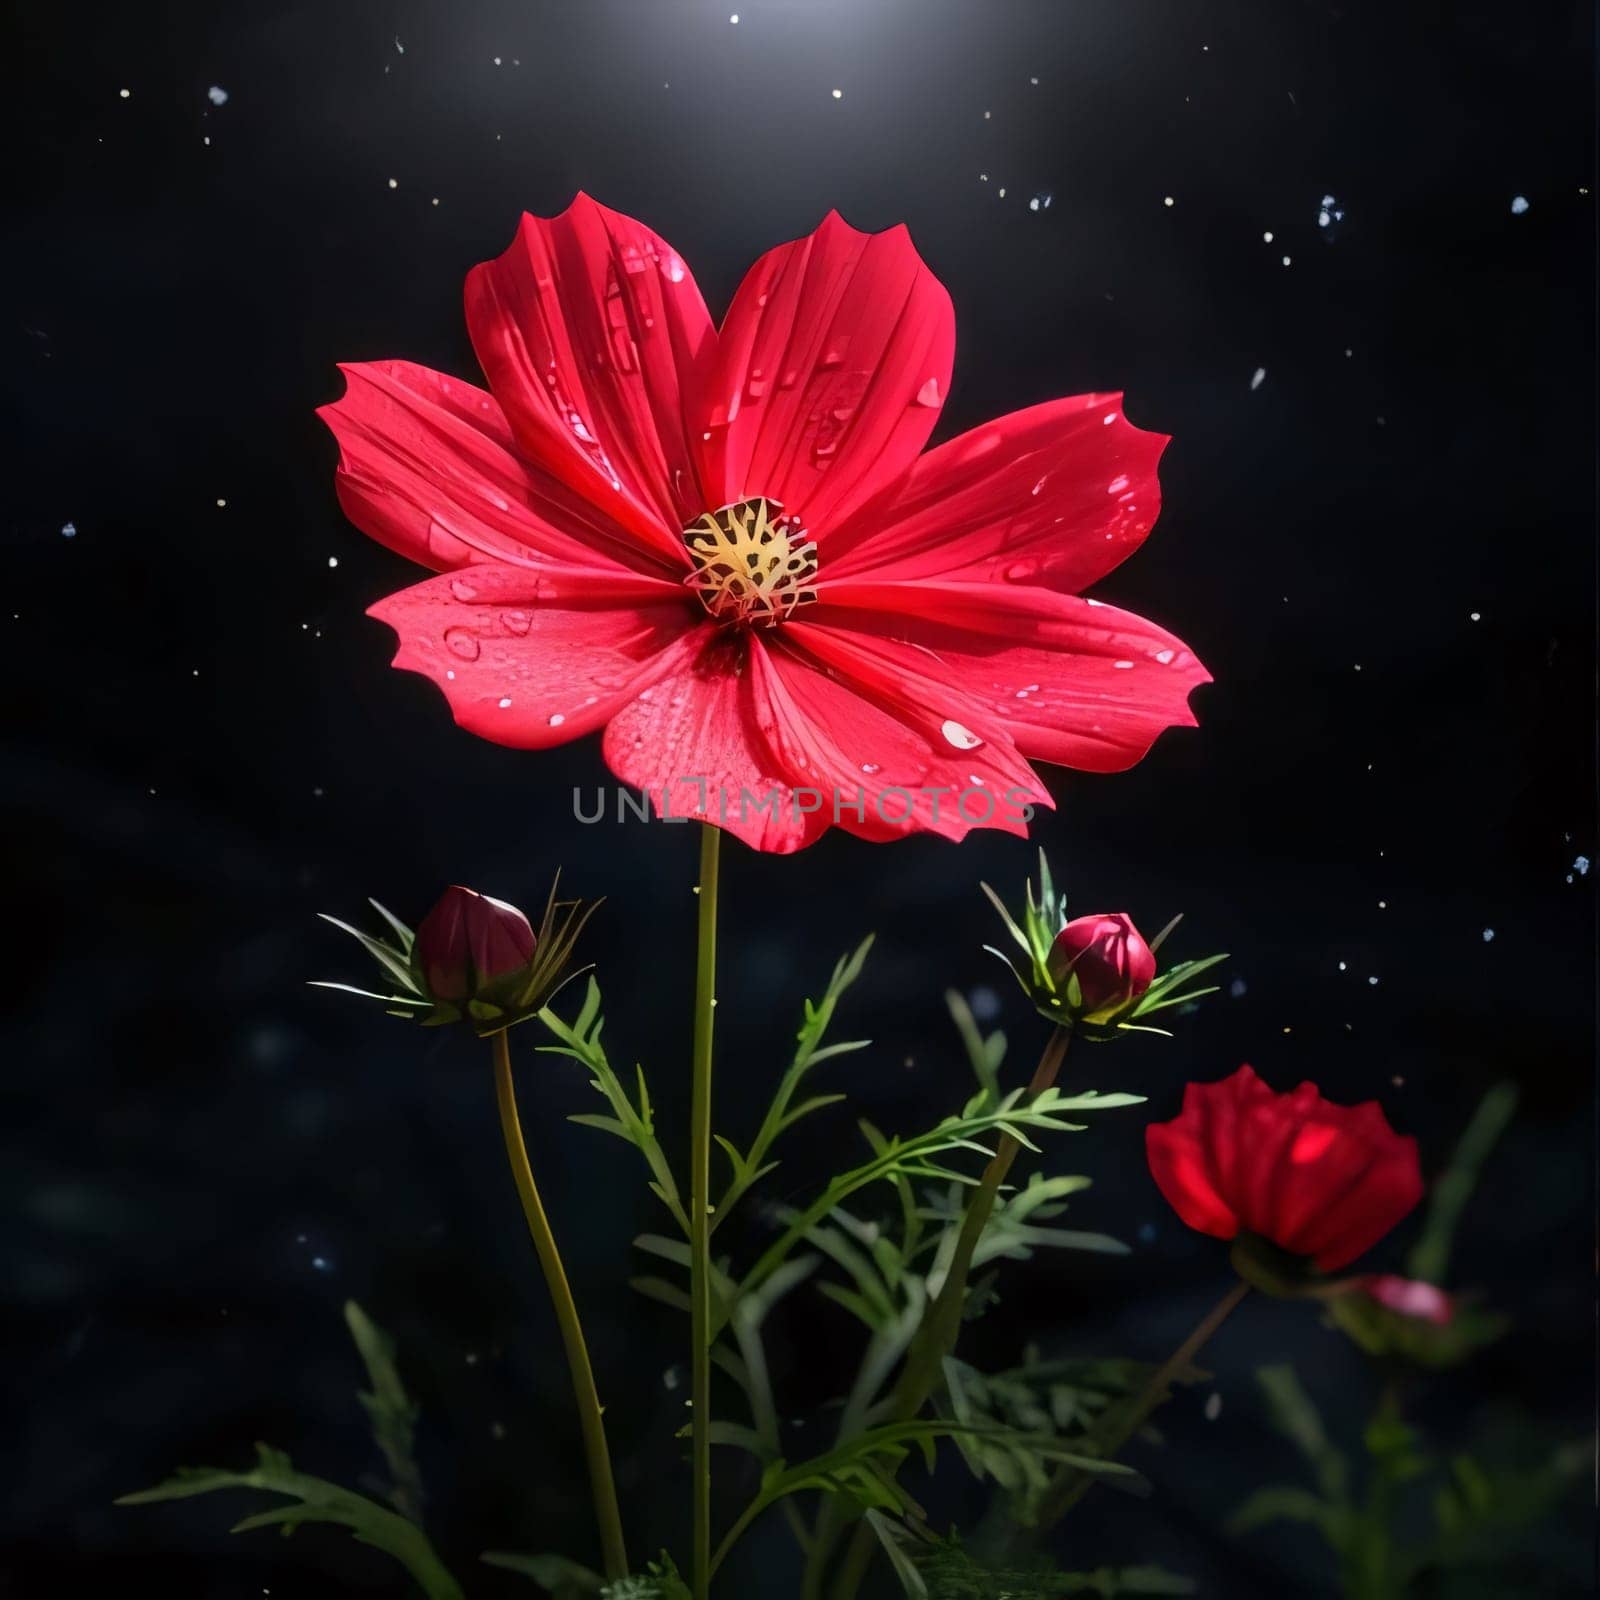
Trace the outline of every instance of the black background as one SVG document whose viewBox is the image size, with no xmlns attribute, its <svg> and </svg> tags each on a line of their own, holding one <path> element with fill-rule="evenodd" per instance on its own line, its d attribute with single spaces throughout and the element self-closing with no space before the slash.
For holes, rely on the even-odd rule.
<svg viewBox="0 0 1600 1600">
<path fill-rule="evenodd" d="M 578 826 L 570 792 L 605 780 L 596 740 L 529 756 L 471 740 L 425 681 L 389 671 L 390 633 L 361 612 L 417 574 L 344 523 L 331 492 L 335 447 L 311 411 L 338 392 L 334 361 L 400 356 L 475 376 L 458 304 L 465 269 L 503 248 L 522 209 L 553 214 L 581 187 L 658 228 L 685 255 L 718 313 L 750 260 L 835 207 L 864 228 L 904 221 L 957 304 L 958 368 L 939 436 L 1061 393 L 1124 388 L 1135 421 L 1170 432 L 1163 518 L 1146 548 L 1098 591 L 1176 629 L 1215 672 L 1195 731 L 1171 733 L 1128 775 L 1051 778 L 1061 809 L 1036 827 L 1081 910 L 1128 908 L 1147 928 L 1185 910 L 1179 954 L 1229 948 L 1228 984 L 1177 1035 L 1073 1057 L 1074 1082 L 1139 1090 L 1166 1117 L 1187 1077 L 1218 1077 L 1247 1059 L 1280 1087 L 1310 1076 L 1344 1102 L 1379 1095 L 1433 1172 L 1488 1084 L 1516 1079 L 1524 1104 L 1467 1217 L 1456 1270 L 1519 1320 L 1467 1374 L 1417 1386 L 1408 1404 L 1442 1444 L 1499 1426 L 1536 1453 L 1591 1426 L 1590 915 L 1592 526 L 1591 25 L 1582 6 L 1260 3 L 864 4 L 861 0 L 92 6 L 9 7 L 3 331 L 9 443 L 5 527 L 7 965 L 3 1135 L 5 1594 L 127 1590 L 220 1597 L 404 1592 L 399 1572 L 331 1530 L 226 1538 L 241 1499 L 126 1511 L 109 1502 L 184 1462 L 243 1464 L 256 1437 L 346 1481 L 371 1468 L 339 1306 L 353 1294 L 398 1335 L 418 1395 L 436 1539 L 477 1595 L 532 1593 L 525 1580 L 475 1567 L 481 1548 L 593 1550 L 558 1348 L 501 1161 L 485 1055 L 468 1037 L 413 1031 L 305 981 L 365 977 L 357 951 L 312 914 L 358 915 L 372 893 L 414 920 L 449 880 L 531 903 L 559 863 L 577 892 L 608 897 L 590 948 L 607 983 L 614 1060 L 646 1060 L 674 1150 L 684 1135 L 694 830 Z M 805 994 L 863 931 L 881 937 L 841 1026 L 878 1044 L 828 1071 L 881 1126 L 913 1132 L 965 1093 L 941 990 L 993 988 L 1022 1074 L 1043 1031 L 989 957 L 979 878 L 1019 890 L 1032 847 L 1000 836 L 873 846 L 833 834 L 798 860 L 726 851 L 719 1125 L 749 1134 Z M 1253 1485 L 1297 1470 L 1260 1415 L 1251 1368 L 1291 1356 L 1349 1445 L 1377 1391 L 1371 1368 L 1308 1310 L 1253 1301 L 1212 1347 L 1221 1417 L 1187 1394 L 1170 1409 L 1149 1503 L 1098 1494 L 1061 1552 L 1079 1565 L 1157 1558 L 1232 1598 L 1331 1591 L 1322 1553 L 1297 1531 L 1228 1542 L 1215 1529 Z M 678 1321 L 626 1289 L 632 1234 L 659 1222 L 628 1149 L 561 1119 L 592 1104 L 576 1067 L 526 1055 L 523 1113 L 601 1369 L 635 1548 L 683 1543 Z M 1147 1178 L 1137 1109 L 1051 1148 L 1052 1168 L 1095 1176 L 1072 1221 L 1136 1241 L 1131 1260 L 1053 1256 L 1011 1268 L 972 1349 L 995 1364 L 1021 1349 L 1163 1355 L 1224 1286 L 1221 1250 L 1180 1228 Z M 820 1303 L 796 1308 L 773 1352 L 788 1410 L 813 1422 L 854 1361 L 852 1324 Z M 1521 1594 L 1574 1593 L 1589 1567 L 1583 1491 L 1525 1548 Z M 772 1195 L 808 1193 L 855 1136 L 838 1110 L 791 1139 Z M 728 1594 L 791 1592 L 788 1536 L 772 1518 L 729 1570 Z M 729 1510 L 749 1488 L 726 1456 Z M 1371 1258 L 1399 1263 L 1405 1230 Z"/>
</svg>

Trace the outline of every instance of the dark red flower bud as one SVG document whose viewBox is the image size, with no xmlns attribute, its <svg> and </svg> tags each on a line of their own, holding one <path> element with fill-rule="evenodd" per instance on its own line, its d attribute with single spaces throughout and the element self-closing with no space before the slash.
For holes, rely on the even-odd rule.
<svg viewBox="0 0 1600 1600">
<path fill-rule="evenodd" d="M 1250 1234 L 1294 1255 L 1310 1258 L 1321 1272 L 1334 1272 L 1365 1252 L 1415 1207 L 1423 1192 L 1416 1141 L 1393 1132 L 1376 1101 L 1349 1108 L 1322 1099 L 1315 1086 L 1304 1082 L 1293 1093 L 1277 1094 L 1246 1066 L 1218 1083 L 1187 1085 L 1181 1114 L 1175 1120 L 1146 1128 L 1149 1169 L 1164 1196 L 1191 1229 L 1227 1240 Z"/>
<path fill-rule="evenodd" d="M 1370 1298 L 1388 1310 L 1402 1316 L 1424 1320 L 1440 1327 L 1448 1326 L 1455 1316 L 1455 1304 L 1451 1295 L 1432 1284 L 1395 1275 L 1372 1275 L 1361 1280 L 1361 1287 Z"/>
<path fill-rule="evenodd" d="M 1077 981 L 1081 995 L 1081 1013 L 1092 1020 L 1118 1011 L 1147 991 L 1156 974 L 1156 958 L 1126 913 L 1089 915 L 1071 920 L 1062 928 L 1051 949 L 1050 966 L 1057 983 L 1065 987 L 1069 972 Z"/>
<path fill-rule="evenodd" d="M 431 997 L 437 1001 L 464 1001 L 498 980 L 517 973 L 528 967 L 538 941 L 526 916 L 514 906 L 453 884 L 417 927 L 413 957 Z"/>
</svg>

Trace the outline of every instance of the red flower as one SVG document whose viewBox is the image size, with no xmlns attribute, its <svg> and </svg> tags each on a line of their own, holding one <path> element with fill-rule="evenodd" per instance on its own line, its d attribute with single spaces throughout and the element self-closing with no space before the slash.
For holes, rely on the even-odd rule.
<svg viewBox="0 0 1600 1600">
<path fill-rule="evenodd" d="M 1051 804 L 1030 758 L 1104 772 L 1133 765 L 1165 726 L 1194 724 L 1186 696 L 1209 677 L 1181 641 L 1141 618 L 1078 596 L 1139 546 L 1158 515 L 1161 436 L 1131 426 L 1115 393 L 1059 399 L 984 425 L 921 456 L 947 394 L 955 342 L 951 301 L 900 228 L 867 236 L 830 214 L 812 236 L 770 250 L 746 276 L 719 331 L 681 257 L 648 228 L 581 195 L 556 219 L 524 218 L 510 250 L 467 276 L 466 321 L 492 392 L 403 361 L 346 365 L 346 394 L 321 411 L 341 443 L 337 490 L 346 514 L 371 537 L 440 574 L 371 607 L 400 637 L 395 663 L 434 679 L 463 727 L 505 745 L 539 749 L 603 728 L 605 757 L 618 778 L 650 792 L 658 810 L 715 821 L 762 850 L 797 850 L 834 823 L 871 840 L 923 829 L 956 838 L 978 825 L 1025 833 L 1023 806 Z"/>
<path fill-rule="evenodd" d="M 1447 1326 L 1452 1322 L 1455 1311 L 1454 1301 L 1449 1294 L 1432 1284 L 1395 1275 L 1373 1275 L 1360 1280 L 1360 1287 L 1371 1299 L 1388 1310 L 1402 1316 L 1426 1321 L 1440 1327 Z"/>
<path fill-rule="evenodd" d="M 1324 1100 L 1310 1082 L 1287 1094 L 1276 1094 L 1246 1065 L 1224 1081 L 1186 1086 L 1182 1113 L 1171 1122 L 1149 1126 L 1145 1132 L 1151 1173 L 1166 1199 L 1190 1228 L 1227 1240 L 1248 1231 L 1288 1252 L 1312 1258 L 1321 1272 L 1335 1271 L 1366 1251 L 1417 1204 L 1423 1192 L 1415 1140 L 1393 1133 L 1376 1101 L 1349 1108 Z"/>
<path fill-rule="evenodd" d="M 1096 914 L 1073 919 L 1062 928 L 1051 949 L 1051 966 L 1059 983 L 1070 973 L 1078 980 L 1082 1011 L 1086 1016 L 1117 1011 L 1147 990 L 1156 973 L 1156 958 L 1127 914 Z"/>
<path fill-rule="evenodd" d="M 537 938 L 526 916 L 514 906 L 458 885 L 451 886 L 417 927 L 413 957 L 433 1000 L 462 1001 L 501 979 L 523 971 L 532 959 Z"/>
</svg>

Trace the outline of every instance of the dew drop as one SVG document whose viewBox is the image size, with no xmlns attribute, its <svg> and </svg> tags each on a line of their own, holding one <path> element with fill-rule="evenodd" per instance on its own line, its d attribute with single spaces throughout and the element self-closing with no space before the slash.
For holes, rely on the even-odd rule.
<svg viewBox="0 0 1600 1600">
<path fill-rule="evenodd" d="M 523 637 L 530 631 L 532 619 L 526 611 L 516 610 L 512 610 L 502 613 L 501 620 L 505 628 L 510 632 Z"/>
<path fill-rule="evenodd" d="M 468 661 L 477 660 L 482 648 L 477 637 L 466 628 L 449 628 L 444 635 L 444 642 L 451 653 L 461 659 Z"/>
<path fill-rule="evenodd" d="M 558 727 L 565 723 L 566 719 L 564 714 L 560 713 L 553 713 L 548 719 L 548 725 L 552 727 Z"/>
<path fill-rule="evenodd" d="M 920 405 L 931 408 L 939 406 L 941 402 L 941 396 L 937 378 L 931 376 L 919 389 L 915 401 Z"/>
<path fill-rule="evenodd" d="M 1129 478 L 1125 475 L 1120 475 L 1108 483 L 1106 493 L 1115 494 L 1125 491 L 1129 486 Z"/>
<path fill-rule="evenodd" d="M 958 721 L 947 719 L 942 723 L 941 732 L 946 741 L 952 746 L 959 749 L 973 749 L 982 745 L 984 741 Z"/>
<path fill-rule="evenodd" d="M 509 708 L 513 703 L 510 697 L 501 697 L 497 703 L 499 708 L 504 709 Z"/>
<path fill-rule="evenodd" d="M 460 577 L 451 580 L 450 589 L 454 598 L 463 602 L 471 602 L 477 598 L 478 591 L 475 586 Z"/>
<path fill-rule="evenodd" d="M 1132 660 L 1118 660 L 1113 664 L 1115 669 L 1120 669 L 1124 670 L 1133 668 L 1135 664 Z"/>
<path fill-rule="evenodd" d="M 1155 654 L 1154 660 L 1164 665 L 1169 664 L 1174 660 L 1174 651 L 1170 649 L 1163 649 Z"/>
<path fill-rule="evenodd" d="M 870 762 L 861 763 L 861 772 L 866 775 L 870 776 L 878 774 L 881 770 L 881 764 Z"/>
</svg>

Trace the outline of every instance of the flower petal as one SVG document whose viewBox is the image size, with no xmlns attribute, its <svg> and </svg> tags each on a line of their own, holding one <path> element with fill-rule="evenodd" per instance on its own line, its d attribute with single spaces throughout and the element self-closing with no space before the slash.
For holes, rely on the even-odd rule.
<svg viewBox="0 0 1600 1600">
<path fill-rule="evenodd" d="M 954 355 L 954 313 L 948 294 L 919 257 L 903 225 L 873 236 L 860 232 L 831 212 L 813 234 L 770 250 L 748 272 L 723 323 L 709 409 L 706 488 L 717 504 L 759 495 L 776 500 L 801 517 L 813 538 L 819 538 L 911 465 L 937 421 L 948 386 Z"/>
<path fill-rule="evenodd" d="M 826 632 L 791 623 L 772 645 L 753 652 L 752 665 L 771 715 L 768 741 L 793 783 L 821 794 L 829 821 L 860 837 L 882 841 L 920 830 L 959 840 L 975 827 L 991 827 L 1025 837 L 1028 805 L 1052 806 L 1051 798 L 1027 764 L 1005 738 L 985 739 L 956 718 L 973 715 L 960 695 L 901 675 Z"/>
<path fill-rule="evenodd" d="M 681 820 L 694 817 L 721 826 L 757 850 L 787 854 L 815 841 L 830 823 L 820 806 L 800 801 L 765 737 L 773 716 L 762 702 L 764 687 L 748 664 L 763 648 L 751 635 L 730 635 L 706 624 L 681 640 L 666 671 L 616 713 L 605 730 L 603 750 L 611 770 L 625 782 L 646 791 L 659 817 Z"/>
<path fill-rule="evenodd" d="M 1025 756 L 1087 771 L 1118 772 L 1138 762 L 1164 728 L 1196 724 L 1187 696 L 1211 677 L 1181 641 L 1144 618 L 1095 602 L 1038 588 L 1019 589 L 991 584 L 902 583 L 861 580 L 819 583 L 820 603 L 806 611 L 806 627 L 825 625 L 874 637 L 877 648 L 922 661 L 928 675 L 941 674 L 980 706 L 980 718 L 1009 737 Z"/>
<path fill-rule="evenodd" d="M 566 211 L 549 220 L 524 215 L 512 245 L 499 258 L 475 267 L 466 280 L 466 315 L 478 359 L 524 453 L 612 517 L 686 566 L 680 530 L 706 507 L 700 480 L 698 437 L 693 431 L 715 352 L 716 334 L 699 291 L 681 257 L 653 231 L 580 193 Z"/>
<path fill-rule="evenodd" d="M 1027 583 L 1075 594 L 1101 578 L 1140 546 L 1156 519 L 1162 502 L 1156 466 L 1169 437 L 1132 426 L 1122 411 L 1121 393 L 1080 395 L 1032 407 L 991 421 L 919 457 L 906 477 L 869 503 L 833 534 L 828 549 L 828 576 L 876 575 L 901 580 L 937 578 L 958 582 Z"/>
<path fill-rule="evenodd" d="M 411 362 L 342 364 L 347 389 L 341 399 L 318 410 L 342 447 L 335 485 L 341 505 L 356 527 L 397 553 L 439 572 L 482 561 L 622 565 L 672 571 L 661 559 L 558 480 L 521 459 L 501 408 L 485 390 Z"/>
<path fill-rule="evenodd" d="M 429 676 L 444 692 L 458 724 L 491 741 L 524 749 L 557 745 L 600 727 L 670 664 L 669 647 L 695 624 L 694 607 L 671 582 L 623 573 L 485 564 L 427 580 L 376 603 L 368 613 L 391 625 L 400 641 L 393 665 Z"/>
<path fill-rule="evenodd" d="M 1207 1146 L 1180 1118 L 1169 1123 L 1147 1125 L 1146 1142 L 1149 1169 L 1160 1191 L 1187 1227 L 1221 1239 L 1233 1239 L 1239 1231 L 1240 1221 L 1214 1185 Z"/>
</svg>

